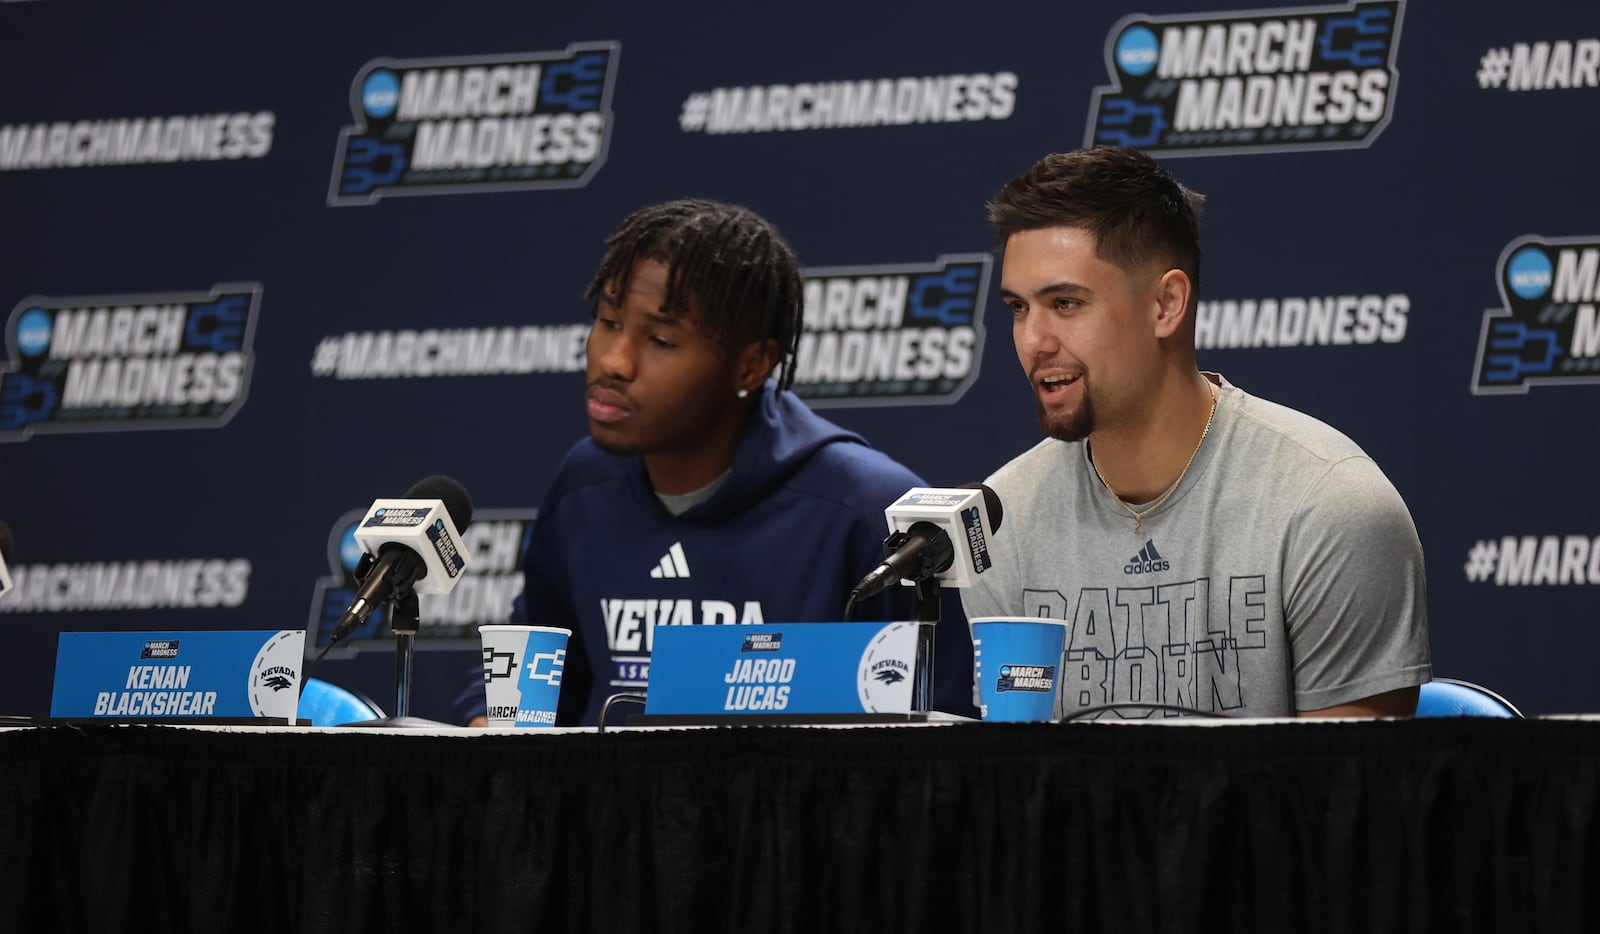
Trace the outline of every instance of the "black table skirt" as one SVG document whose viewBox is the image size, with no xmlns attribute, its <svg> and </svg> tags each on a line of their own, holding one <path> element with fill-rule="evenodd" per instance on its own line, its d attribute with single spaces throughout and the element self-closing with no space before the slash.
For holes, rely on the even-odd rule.
<svg viewBox="0 0 1600 934">
<path fill-rule="evenodd" d="M 0 733 L 0 926 L 7 930 L 360 932 L 445 931 L 811 932 L 816 931 L 1600 931 L 1599 722 L 1445 719 L 1417 721 L 1203 726 L 1050 724 L 834 729 L 763 727 L 542 735 L 279 731 L 227 732 L 157 727 L 44 728 Z"/>
</svg>

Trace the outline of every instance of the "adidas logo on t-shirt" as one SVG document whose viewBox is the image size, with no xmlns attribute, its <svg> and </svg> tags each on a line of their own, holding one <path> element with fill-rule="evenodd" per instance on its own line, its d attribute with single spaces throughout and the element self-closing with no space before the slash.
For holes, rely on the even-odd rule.
<svg viewBox="0 0 1600 934">
<path fill-rule="evenodd" d="M 681 542 L 675 542 L 670 547 L 667 552 L 660 560 L 657 566 L 651 570 L 649 577 L 659 579 L 666 578 L 670 579 L 681 578 L 686 579 L 690 577 L 690 571 Z"/>
<path fill-rule="evenodd" d="M 1153 539 L 1149 539 L 1136 555 L 1131 557 L 1128 564 L 1124 568 L 1124 574 L 1141 574 L 1168 570 L 1170 566 L 1169 562 L 1160 555 L 1153 543 Z"/>
</svg>

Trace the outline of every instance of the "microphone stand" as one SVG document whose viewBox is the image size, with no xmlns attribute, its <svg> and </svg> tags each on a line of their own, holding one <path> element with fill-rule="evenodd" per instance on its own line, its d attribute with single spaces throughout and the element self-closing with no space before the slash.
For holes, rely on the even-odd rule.
<svg viewBox="0 0 1600 934">
<path fill-rule="evenodd" d="M 915 577 L 903 577 L 915 584 L 914 621 L 917 626 L 917 666 L 914 674 L 911 705 L 912 712 L 926 715 L 932 711 L 932 691 L 934 663 L 935 635 L 941 616 L 941 590 L 937 573 L 925 558 Z M 892 532 L 884 541 L 885 555 L 893 555 L 910 540 L 910 534 L 904 530 Z M 844 615 L 848 618 L 861 586 L 851 593 Z"/>
<path fill-rule="evenodd" d="M 913 687 L 912 710 L 926 714 L 932 710 L 932 689 L 934 666 L 935 632 L 940 619 L 941 596 L 939 578 L 931 575 L 915 580 L 915 621 L 918 627 L 917 636 L 917 654 L 919 663 Z"/>
<path fill-rule="evenodd" d="M 340 724 L 347 727 L 399 728 L 434 728 L 450 726 L 442 722 L 409 716 L 412 684 L 414 643 L 420 624 L 419 598 L 413 589 L 407 587 L 402 591 L 397 591 L 386 601 L 391 629 L 396 637 L 396 704 L 394 717 Z"/>
</svg>

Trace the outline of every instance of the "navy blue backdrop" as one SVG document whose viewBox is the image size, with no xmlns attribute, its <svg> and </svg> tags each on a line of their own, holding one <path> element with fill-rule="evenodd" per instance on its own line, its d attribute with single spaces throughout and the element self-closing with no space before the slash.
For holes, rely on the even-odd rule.
<svg viewBox="0 0 1600 934">
<path fill-rule="evenodd" d="M 724 2 L 635 9 L 413 3 L 300 11 L 34 0 L 0 3 L 0 308 L 10 308 L 0 372 L 0 517 L 15 531 L 14 588 L 1 602 L 0 713 L 46 714 L 57 632 L 68 629 L 310 628 L 314 644 L 349 593 L 347 530 L 359 510 L 433 472 L 457 476 L 477 502 L 474 577 L 447 600 L 427 604 L 412 712 L 444 720 L 475 652 L 475 625 L 501 618 L 517 586 L 518 542 L 562 453 L 581 432 L 583 291 L 613 224 L 641 204 L 688 195 L 739 201 L 772 218 L 792 241 L 813 283 L 800 387 L 812 402 L 941 486 L 978 479 L 1036 440 L 1031 404 L 1013 352 L 983 205 L 999 186 L 1044 153 L 1105 141 L 1142 146 L 1206 196 L 1200 362 L 1252 392 L 1310 412 L 1347 432 L 1376 458 L 1411 505 L 1426 553 L 1436 673 L 1490 683 L 1531 712 L 1592 711 L 1600 526 L 1586 478 L 1597 453 L 1599 225 L 1592 188 L 1600 24 L 1591 5 L 1560 2 L 1373 3 L 1245 8 L 1201 2 L 924 4 L 913 14 L 827 0 L 782 13 Z M 393 638 L 373 624 L 318 672 L 393 704 Z"/>
</svg>

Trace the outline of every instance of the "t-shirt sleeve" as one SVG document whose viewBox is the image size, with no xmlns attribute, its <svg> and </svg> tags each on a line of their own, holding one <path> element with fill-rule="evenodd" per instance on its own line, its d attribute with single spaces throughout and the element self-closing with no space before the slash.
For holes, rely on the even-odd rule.
<svg viewBox="0 0 1600 934">
<path fill-rule="evenodd" d="M 999 579 L 1005 572 L 992 569 L 973 581 L 973 585 L 961 591 L 961 598 L 965 615 L 968 619 L 1018 613 L 1016 609 L 1007 609 L 999 592 Z M 991 545 L 991 555 L 994 549 Z"/>
<path fill-rule="evenodd" d="M 1285 616 L 1293 653 L 1293 678 L 1296 707 L 1301 711 L 1324 708 L 1423 683 L 1431 678 L 1423 555 L 1414 523 L 1401 497 L 1374 462 L 1362 455 L 1337 460 L 1309 488 L 1289 526 L 1285 554 Z"/>
</svg>

